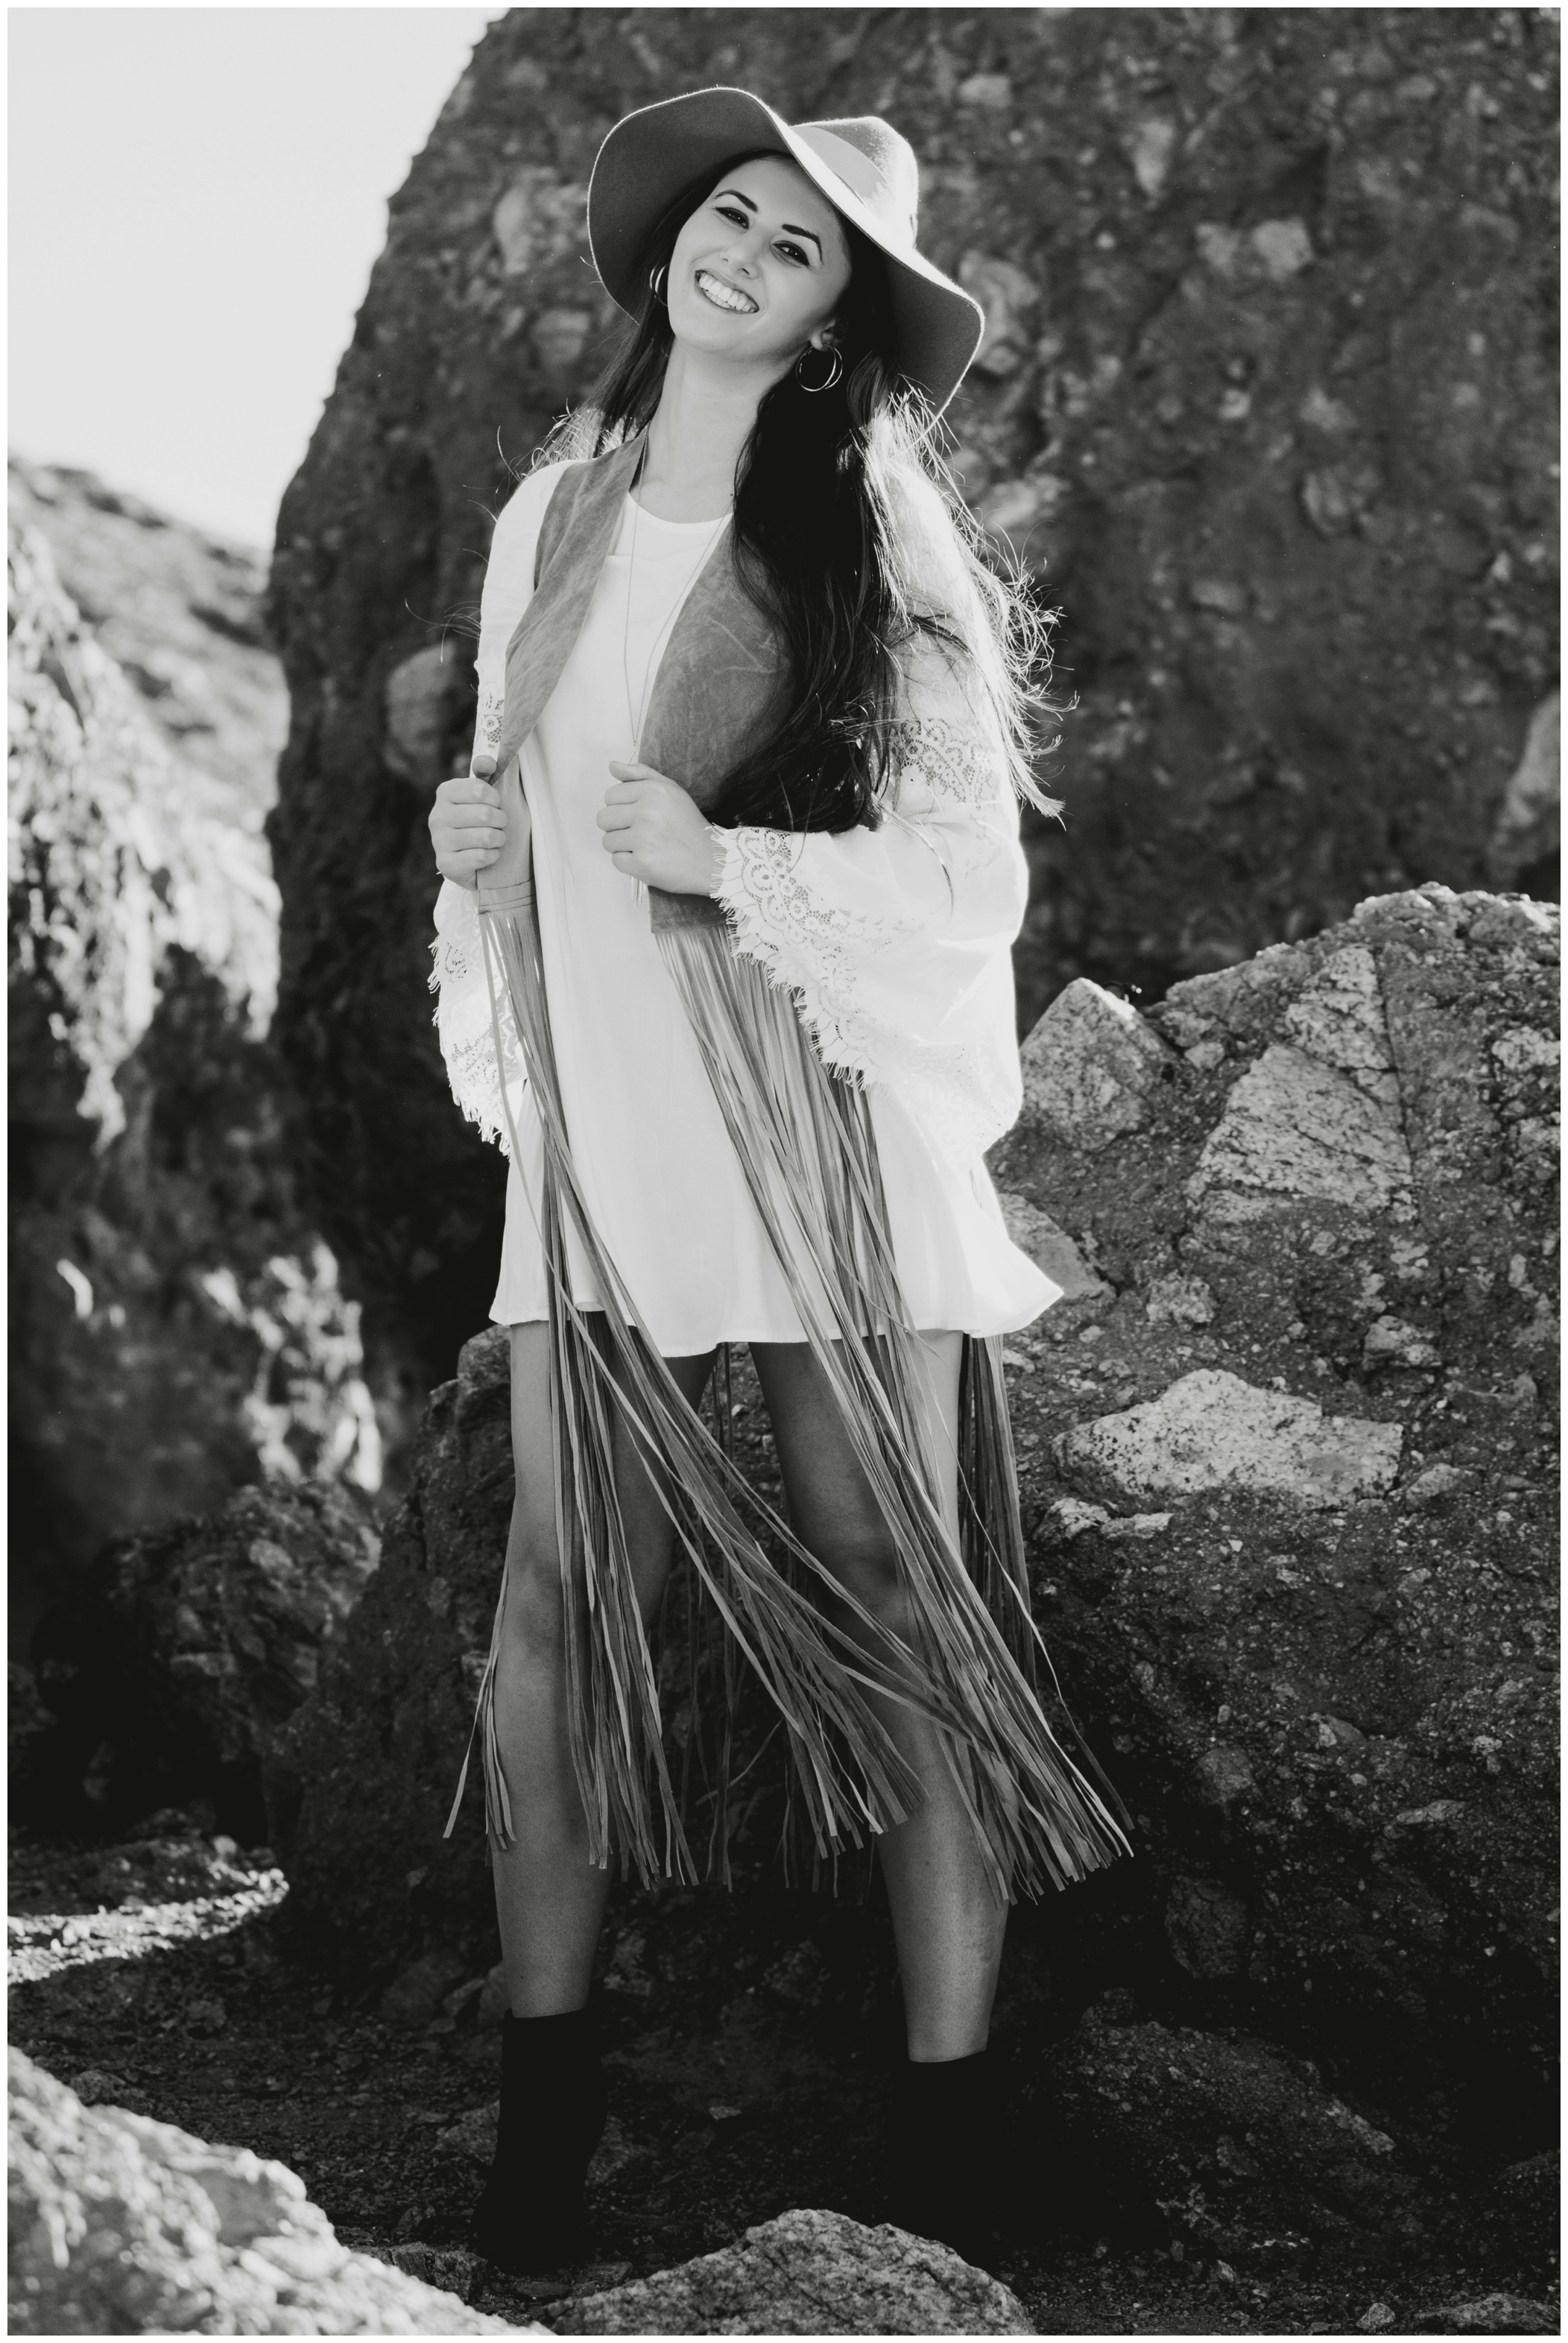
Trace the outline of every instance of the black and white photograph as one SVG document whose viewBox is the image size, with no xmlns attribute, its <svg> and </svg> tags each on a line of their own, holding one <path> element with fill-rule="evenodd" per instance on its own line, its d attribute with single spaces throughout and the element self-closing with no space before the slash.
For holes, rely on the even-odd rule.
<svg viewBox="0 0 1568 2343">
<path fill-rule="evenodd" d="M 76 6 L 10 8 L 10 2331 L 15 2334 L 1450 2336 L 1558 2334 L 1559 45 L 1551 6 Z"/>
</svg>

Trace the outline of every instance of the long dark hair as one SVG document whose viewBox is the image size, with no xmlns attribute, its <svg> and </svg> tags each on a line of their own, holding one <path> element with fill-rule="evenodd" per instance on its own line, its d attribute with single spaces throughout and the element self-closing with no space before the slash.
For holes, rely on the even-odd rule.
<svg viewBox="0 0 1568 2343">
<path fill-rule="evenodd" d="M 836 831 L 879 824 L 897 760 L 899 649 L 924 634 L 961 661 L 990 703 L 1018 793 L 1048 810 L 1030 766 L 1048 665 L 1048 628 L 1016 577 L 1000 575 L 979 557 L 979 534 L 936 451 L 930 407 L 899 370 L 885 261 L 877 247 L 840 214 L 853 270 L 834 319 L 844 371 L 833 388 L 808 394 L 791 368 L 763 397 L 736 470 L 732 546 L 741 587 L 777 627 L 788 657 L 769 724 L 706 809 L 717 822 Z M 627 338 L 584 407 L 567 416 L 539 452 L 539 462 L 598 456 L 648 424 L 658 406 L 673 338 L 666 304 L 650 289 Z M 679 229 L 723 177 L 751 156 L 739 156 L 684 186 L 651 231 L 641 263 L 645 276 L 668 268 Z"/>
</svg>

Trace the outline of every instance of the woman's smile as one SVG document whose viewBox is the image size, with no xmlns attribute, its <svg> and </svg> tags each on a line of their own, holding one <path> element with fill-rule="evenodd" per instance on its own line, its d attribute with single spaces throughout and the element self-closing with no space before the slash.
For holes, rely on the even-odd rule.
<svg viewBox="0 0 1568 2343">
<path fill-rule="evenodd" d="M 699 290 L 710 305 L 736 314 L 754 314 L 760 306 L 752 297 L 719 277 L 709 269 L 699 266 L 695 273 L 695 282 Z"/>
</svg>

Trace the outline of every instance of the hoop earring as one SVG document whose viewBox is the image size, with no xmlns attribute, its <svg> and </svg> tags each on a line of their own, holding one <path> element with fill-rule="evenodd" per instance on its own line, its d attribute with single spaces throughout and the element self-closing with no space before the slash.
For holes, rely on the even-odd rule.
<svg viewBox="0 0 1568 2343">
<path fill-rule="evenodd" d="M 661 265 L 650 273 L 648 279 L 649 288 L 656 300 L 664 300 L 664 296 L 661 287 L 662 281 L 666 278 L 668 272 L 667 265 Z"/>
<path fill-rule="evenodd" d="M 835 347 L 829 349 L 830 367 L 826 378 L 817 383 L 807 382 L 800 369 L 809 356 L 821 356 L 821 351 L 814 351 L 809 347 L 797 360 L 794 371 L 796 379 L 802 391 L 814 395 L 832 388 L 841 378 L 844 369 L 841 353 Z"/>
</svg>

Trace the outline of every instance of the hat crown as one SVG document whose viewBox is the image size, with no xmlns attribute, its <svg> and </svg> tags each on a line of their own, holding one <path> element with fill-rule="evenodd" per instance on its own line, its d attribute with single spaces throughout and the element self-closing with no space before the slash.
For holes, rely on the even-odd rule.
<svg viewBox="0 0 1568 2343">
<path fill-rule="evenodd" d="M 892 126 L 879 116 L 830 119 L 791 126 L 795 136 L 806 143 L 888 233 L 911 246 L 916 241 L 919 202 L 919 170 L 913 148 Z"/>
</svg>

